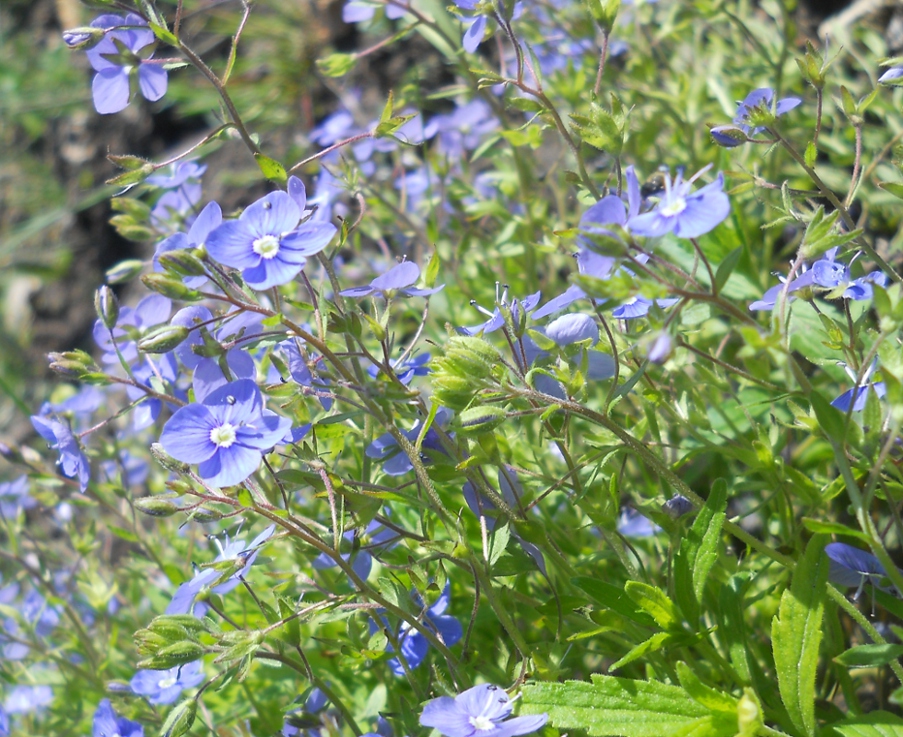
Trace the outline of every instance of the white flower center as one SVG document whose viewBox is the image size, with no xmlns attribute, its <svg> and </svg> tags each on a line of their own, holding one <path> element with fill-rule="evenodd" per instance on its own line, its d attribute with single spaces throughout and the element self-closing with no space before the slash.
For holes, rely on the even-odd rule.
<svg viewBox="0 0 903 737">
<path fill-rule="evenodd" d="M 158 683 L 158 687 L 162 690 L 167 689 L 171 687 L 176 684 L 176 679 L 172 677 L 161 679 Z"/>
<path fill-rule="evenodd" d="M 229 448 L 236 440 L 236 427 L 228 423 L 222 425 L 211 430 L 210 435 L 210 440 L 219 447 L 224 448 Z"/>
<path fill-rule="evenodd" d="M 660 207 L 660 213 L 668 217 L 676 216 L 686 209 L 687 203 L 683 197 L 675 197 L 672 201 Z"/>
<path fill-rule="evenodd" d="M 494 729 L 496 725 L 491 719 L 482 715 L 474 716 L 469 717 L 470 724 L 477 730 L 486 731 Z"/>
<path fill-rule="evenodd" d="M 280 246 L 280 242 L 278 237 L 271 235 L 266 235 L 253 241 L 253 251 L 263 258 L 268 260 L 273 258 L 278 254 Z"/>
</svg>

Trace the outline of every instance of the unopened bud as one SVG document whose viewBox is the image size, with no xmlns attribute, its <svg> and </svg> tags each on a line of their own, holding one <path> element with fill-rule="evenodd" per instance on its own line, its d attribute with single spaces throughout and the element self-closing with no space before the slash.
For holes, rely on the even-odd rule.
<svg viewBox="0 0 903 737">
<path fill-rule="evenodd" d="M 172 278 L 160 273 L 152 273 L 141 276 L 141 282 L 149 289 L 171 299 L 176 299 L 186 301 L 195 301 L 201 298 L 200 294 L 195 290 L 188 287 L 181 281 Z"/>
<path fill-rule="evenodd" d="M 97 314 L 104 326 L 111 330 L 116 324 L 119 314 L 119 304 L 115 294 L 109 286 L 104 285 L 98 289 L 95 295 L 95 309 Z"/>
<path fill-rule="evenodd" d="M 605 34 L 610 34 L 613 28 L 621 4 L 621 0 L 585 0 L 587 8 L 593 18 Z"/>
<path fill-rule="evenodd" d="M 102 28 L 89 27 L 78 27 L 66 30 L 62 33 L 62 37 L 67 46 L 71 49 L 76 50 L 84 50 L 92 48 L 102 40 L 106 31 Z"/>
<path fill-rule="evenodd" d="M 166 670 L 198 660 L 205 654 L 206 650 L 203 646 L 194 642 L 184 641 L 164 647 L 158 651 L 156 655 L 137 664 L 139 669 Z"/>
<path fill-rule="evenodd" d="M 733 125 L 721 125 L 710 128 L 710 134 L 715 143 L 723 147 L 730 148 L 739 146 L 745 144 L 749 140 L 745 131 L 738 127 Z"/>
<path fill-rule="evenodd" d="M 507 413 L 503 408 L 495 406 L 483 406 L 468 409 L 462 412 L 455 423 L 460 434 L 464 436 L 477 436 L 491 432 L 502 424 L 507 419 Z"/>
<path fill-rule="evenodd" d="M 144 262 L 136 259 L 125 260 L 117 264 L 106 272 L 106 281 L 110 284 L 117 284 L 130 281 L 138 276 L 144 267 Z"/>
<path fill-rule="evenodd" d="M 167 353 L 183 342 L 188 336 L 190 332 L 189 328 L 181 326 L 163 326 L 153 331 L 137 343 L 139 351 L 158 354 Z"/>
<path fill-rule="evenodd" d="M 182 276 L 201 276 L 207 274 L 204 265 L 194 251 L 186 249 L 178 249 L 163 253 L 158 258 L 159 263 L 165 270 L 173 272 Z"/>
<path fill-rule="evenodd" d="M 150 447 L 151 454 L 166 470 L 178 473 L 187 473 L 189 465 L 176 460 L 168 455 L 159 443 L 153 443 Z"/>
<path fill-rule="evenodd" d="M 664 503 L 662 507 L 664 512 L 674 519 L 676 519 L 688 513 L 693 510 L 693 505 L 691 501 L 682 495 L 677 494 L 673 497 Z"/>
<path fill-rule="evenodd" d="M 181 510 L 180 508 L 170 500 L 153 497 L 145 497 L 134 500 L 134 507 L 144 514 L 155 517 L 168 517 Z"/>
</svg>

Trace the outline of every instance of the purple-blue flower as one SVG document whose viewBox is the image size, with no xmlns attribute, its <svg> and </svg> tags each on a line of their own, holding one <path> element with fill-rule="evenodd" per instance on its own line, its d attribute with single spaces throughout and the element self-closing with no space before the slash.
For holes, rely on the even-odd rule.
<svg viewBox="0 0 903 737">
<path fill-rule="evenodd" d="M 37 506 L 37 501 L 29 496 L 30 487 L 28 477 L 24 475 L 11 481 L 0 483 L 0 517 L 8 519 L 15 518 L 20 509 L 29 509 Z"/>
<path fill-rule="evenodd" d="M 864 410 L 870 391 L 874 391 L 880 400 L 886 395 L 886 386 L 884 382 L 871 382 L 870 379 L 877 366 L 877 362 L 873 362 L 865 372 L 858 385 L 845 392 L 832 401 L 831 405 L 844 412 L 849 411 L 852 404 L 852 411 L 860 411 Z M 846 365 L 842 364 L 847 373 L 853 381 L 857 381 L 857 374 Z"/>
<path fill-rule="evenodd" d="M 92 737 L 144 737 L 144 731 L 143 726 L 124 717 L 117 716 L 109 699 L 103 699 L 99 704 L 93 718 Z"/>
<path fill-rule="evenodd" d="M 346 531 L 343 536 L 343 542 L 347 542 L 351 548 L 351 552 L 341 553 L 342 560 L 350 561 L 354 571 L 362 580 L 366 580 L 371 572 L 373 556 L 370 551 L 376 552 L 388 550 L 396 544 L 401 537 L 398 532 L 383 526 L 378 520 L 372 520 L 363 532 L 358 529 Z M 313 560 L 313 566 L 318 569 L 326 569 L 337 565 L 334 559 L 325 553 L 322 553 Z"/>
<path fill-rule="evenodd" d="M 750 124 L 758 109 L 771 114 L 775 91 L 769 88 L 760 88 L 750 92 L 747 96 L 738 106 L 734 121 L 747 135 L 754 135 L 765 129 Z M 801 104 L 802 100 L 794 97 L 789 97 L 778 100 L 774 107 L 773 113 L 775 117 L 781 116 Z"/>
<path fill-rule="evenodd" d="M 830 561 L 829 580 L 833 583 L 843 586 L 857 586 L 860 591 L 867 581 L 875 586 L 879 586 L 881 582 L 887 575 L 885 568 L 875 556 L 867 552 L 844 543 L 829 543 L 825 548 L 825 552 Z"/>
<path fill-rule="evenodd" d="M 144 28 L 127 28 L 109 31 L 98 44 L 85 52 L 92 67 L 97 73 L 92 82 L 92 92 L 95 108 L 100 115 L 116 113 L 128 106 L 135 85 L 148 101 L 156 101 L 163 97 L 167 89 L 168 79 L 167 73 L 163 66 L 150 61 L 154 51 L 155 37 L 142 18 L 133 14 L 125 15 L 103 14 L 89 24 L 95 28 L 115 28 L 121 26 L 143 26 Z"/>
<path fill-rule="evenodd" d="M 464 634 L 460 623 L 455 617 L 445 614 L 450 602 L 450 585 L 447 584 L 443 592 L 434 604 L 425 610 L 420 620 L 423 625 L 438 635 L 446 646 L 450 647 L 457 643 Z M 397 633 L 400 649 L 409 670 L 417 668 L 424 660 L 428 652 L 429 644 L 425 636 L 406 622 L 402 622 Z M 388 664 L 393 673 L 398 676 L 404 676 L 405 670 L 397 657 L 389 660 Z M 413 596 L 418 605 L 423 606 L 422 598 L 415 591 Z M 394 649 L 390 643 L 387 647 L 387 652 L 392 652 Z M 371 627 L 376 627 L 371 622 Z"/>
<path fill-rule="evenodd" d="M 903 78 L 903 67 L 891 67 L 878 78 L 878 83 L 890 86 L 900 86 L 903 82 L 900 78 Z"/>
<path fill-rule="evenodd" d="M 685 182 L 680 171 L 672 182 L 670 175 L 665 175 L 665 188 L 656 207 L 649 212 L 637 215 L 628 219 L 628 227 L 633 234 L 649 237 L 658 237 L 670 232 L 681 238 L 695 238 L 709 232 L 725 219 L 730 212 L 730 201 L 723 191 L 724 181 L 723 174 L 719 173 L 715 181 L 691 193 L 692 183 L 706 170 L 704 169 Z"/>
<path fill-rule="evenodd" d="M 361 298 L 379 294 L 387 299 L 394 294 L 398 294 L 409 297 L 418 296 L 429 296 L 444 288 L 444 284 L 434 288 L 426 289 L 413 287 L 420 277 L 420 268 L 413 262 L 405 261 L 393 267 L 383 274 L 375 278 L 366 286 L 349 288 L 341 291 L 340 295 L 344 297 Z"/>
<path fill-rule="evenodd" d="M 415 376 L 425 376 L 431 373 L 431 369 L 426 365 L 431 359 L 431 354 L 427 353 L 423 353 L 400 361 L 395 359 L 390 360 L 390 366 L 401 383 L 406 385 L 410 383 Z M 375 365 L 370 365 L 367 370 L 369 375 L 375 379 L 383 372 L 381 366 Z"/>
<path fill-rule="evenodd" d="M 163 254 L 171 251 L 202 247 L 205 246 L 206 240 L 210 233 L 223 223 L 221 207 L 215 202 L 210 202 L 202 210 L 192 224 L 187 233 L 179 232 L 161 241 L 156 247 L 153 262 L 155 271 L 163 271 L 159 263 L 159 257 Z M 191 288 L 196 288 L 208 281 L 205 275 L 184 277 L 183 282 Z"/>
<path fill-rule="evenodd" d="M 193 403 L 179 409 L 164 426 L 160 441 L 165 451 L 174 458 L 185 463 L 198 464 L 198 474 L 212 486 L 223 487 L 241 483 L 257 469 L 265 452 L 282 440 L 291 425 L 290 421 L 264 409 L 264 402 L 260 390 L 252 380 L 240 379 L 214 390 L 200 403 Z"/>
<path fill-rule="evenodd" d="M 378 460 L 385 460 L 382 471 L 391 476 L 399 476 L 414 469 L 406 453 L 402 452 L 392 434 L 386 433 L 375 440 L 368 446 L 365 452 L 368 457 Z M 434 427 L 445 427 L 451 419 L 452 414 L 447 408 L 440 408 L 436 413 L 433 424 L 427 432 L 422 443 L 421 450 L 427 450 L 444 453 L 438 434 Z M 421 420 L 417 421 L 410 431 L 400 431 L 411 443 L 415 443 L 420 433 Z M 425 463 L 429 463 L 429 457 L 422 453 L 421 457 Z"/>
<path fill-rule="evenodd" d="M 403 17 L 408 9 L 407 4 L 391 0 L 387 2 L 381 3 L 368 2 L 367 0 L 348 0 L 343 8 L 342 18 L 345 23 L 353 23 L 360 22 L 372 19 L 375 14 L 376 9 L 381 6 L 385 8 L 385 14 L 388 19 L 393 20 Z"/>
<path fill-rule="evenodd" d="M 88 460 L 82 451 L 78 441 L 68 426 L 58 420 L 36 415 L 31 417 L 32 424 L 36 430 L 47 442 L 50 448 L 55 449 L 59 452 L 60 456 L 57 462 L 61 472 L 66 477 L 78 480 L 80 491 L 84 492 L 87 488 L 90 478 L 90 468 Z"/>
<path fill-rule="evenodd" d="M 138 670 L 130 681 L 130 687 L 134 693 L 145 697 L 150 704 L 157 705 L 164 705 L 173 703 L 178 699 L 183 690 L 195 687 L 204 681 L 205 677 L 201 667 L 201 661 L 194 661 L 183 666 L 179 666 L 166 670 Z"/>
<path fill-rule="evenodd" d="M 525 313 L 530 313 L 537 305 L 541 296 L 541 292 L 537 292 L 521 300 L 515 298 L 509 303 L 507 286 L 500 292 L 500 285 L 496 282 L 496 304 L 495 309 L 491 311 L 478 305 L 475 301 L 471 301 L 471 305 L 489 318 L 477 326 L 457 328 L 459 332 L 465 335 L 474 336 L 480 334 L 487 334 L 499 329 L 505 324 L 506 313 L 510 311 L 515 323 L 519 320 L 520 310 L 523 309 Z"/>
<path fill-rule="evenodd" d="M 625 537 L 650 537 L 658 532 L 662 529 L 635 509 L 628 507 L 623 507 L 618 518 L 616 527 L 618 532 Z"/>
<path fill-rule="evenodd" d="M 17 713 L 26 714 L 41 710 L 53 701 L 53 691 L 49 685 L 19 685 L 14 687 L 7 696 L 3 704 L 4 709 L 8 714 Z"/>
<path fill-rule="evenodd" d="M 511 700 L 501 688 L 488 684 L 481 684 L 465 691 L 453 698 L 445 696 L 432 700 L 426 704 L 420 718 L 420 725 L 435 728 L 447 737 L 515 737 L 536 731 L 545 724 L 548 718 L 547 714 L 524 716 L 508 719 L 512 711 Z"/>
<path fill-rule="evenodd" d="M 165 611 L 166 615 L 187 614 L 203 617 L 208 608 L 206 604 L 196 601 L 199 594 L 206 589 L 213 594 L 222 595 L 235 589 L 247 574 L 257 557 L 260 549 L 275 531 L 275 525 L 270 525 L 248 544 L 241 538 L 229 541 L 221 550 L 214 562 L 235 561 L 243 566 L 224 581 L 214 586 L 210 585 L 224 576 L 222 568 L 212 567 L 201 570 L 190 580 L 179 586 L 171 602 Z"/>
<path fill-rule="evenodd" d="M 336 228 L 330 223 L 308 221 L 299 225 L 304 210 L 289 193 L 277 191 L 263 197 L 248 207 L 238 219 L 226 221 L 207 236 L 207 253 L 217 262 L 241 270 L 244 281 L 254 289 L 261 290 L 287 283 L 296 277 L 305 266 L 307 258 L 322 251 L 336 233 Z"/>
</svg>

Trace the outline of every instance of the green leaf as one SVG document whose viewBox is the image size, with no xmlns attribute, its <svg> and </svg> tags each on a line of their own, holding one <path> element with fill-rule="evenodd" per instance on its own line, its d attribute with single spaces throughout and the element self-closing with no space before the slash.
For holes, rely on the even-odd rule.
<svg viewBox="0 0 903 737">
<path fill-rule="evenodd" d="M 434 252 L 429 261 L 425 270 L 424 277 L 424 283 L 426 288 L 431 288 L 435 285 L 441 265 L 441 261 L 438 252 Z"/>
<path fill-rule="evenodd" d="M 569 681 L 564 683 L 531 683 L 524 686 L 522 714 L 548 713 L 554 728 L 584 730 L 593 737 L 617 736 L 624 737 L 661 737 L 665 735 L 694 735 L 710 737 L 732 737 L 737 731 L 737 719 L 735 715 L 726 720 L 719 714 L 714 717 L 711 711 L 690 697 L 682 688 L 653 681 L 632 680 L 609 676 L 593 675 L 591 683 Z"/>
<path fill-rule="evenodd" d="M 814 166 L 817 158 L 817 149 L 814 142 L 810 141 L 807 145 L 804 155 L 804 159 L 807 166 L 811 168 Z"/>
<path fill-rule="evenodd" d="M 150 21 L 149 26 L 157 38 L 165 43 L 175 47 L 179 46 L 178 38 L 164 26 Z"/>
<path fill-rule="evenodd" d="M 853 647 L 833 659 L 835 662 L 848 667 L 872 667 L 885 665 L 902 656 L 903 656 L 903 645 L 885 644 L 870 644 Z"/>
<path fill-rule="evenodd" d="M 903 737 L 903 719 L 889 712 L 883 711 L 876 711 L 865 715 L 857 716 L 848 718 L 841 722 L 831 725 L 831 732 L 842 737 Z"/>
<path fill-rule="evenodd" d="M 840 445 L 843 445 L 845 437 L 845 415 L 822 397 L 820 393 L 813 391 L 809 397 L 811 403 L 820 427 L 831 440 Z"/>
<path fill-rule="evenodd" d="M 692 627 L 697 628 L 705 583 L 718 557 L 721 529 L 725 518 L 727 487 L 725 479 L 717 479 L 713 485 L 708 499 L 685 537 L 681 540 L 679 549 L 675 557 L 675 593 L 678 604 Z"/>
<path fill-rule="evenodd" d="M 878 186 L 893 195 L 903 200 L 903 183 L 893 182 L 879 182 Z"/>
<path fill-rule="evenodd" d="M 809 530 L 814 533 L 842 535 L 856 538 L 868 543 L 871 539 L 867 535 L 858 530 L 852 528 L 837 522 L 829 522 L 807 518 L 803 518 L 803 525 Z"/>
<path fill-rule="evenodd" d="M 570 582 L 583 590 L 597 603 L 641 625 L 649 627 L 654 626 L 654 620 L 644 613 L 637 611 L 636 606 L 626 594 L 622 588 L 593 578 L 580 576 L 573 578 Z"/>
<path fill-rule="evenodd" d="M 794 572 L 791 587 L 783 592 L 778 614 L 772 622 L 772 643 L 780 693 L 791 720 L 799 731 L 807 735 L 815 735 L 815 686 L 819 649 L 822 636 L 822 622 L 827 591 L 826 586 L 830 560 L 822 553 L 829 536 L 816 534 L 810 541 Z"/>
<path fill-rule="evenodd" d="M 680 622 L 680 615 L 674 604 L 661 589 L 641 582 L 629 581 L 625 586 L 625 592 L 641 609 L 650 614 L 659 626 L 664 629 L 670 628 Z"/>
<path fill-rule="evenodd" d="M 744 247 L 740 246 L 731 251 L 722 261 L 718 267 L 715 276 L 715 285 L 720 292 L 734 271 L 742 256 Z"/>
<path fill-rule="evenodd" d="M 614 671 L 652 652 L 656 652 L 669 644 L 674 638 L 672 634 L 667 632 L 657 632 L 648 639 L 632 648 L 629 652 L 610 666 L 608 671 Z"/>
<path fill-rule="evenodd" d="M 736 713 L 738 701 L 735 697 L 717 690 L 703 683 L 687 664 L 679 661 L 676 665 L 676 670 L 680 684 L 693 699 L 699 703 L 714 711 L 724 711 L 732 714 Z"/>
<path fill-rule="evenodd" d="M 510 538 L 510 525 L 504 524 L 494 530 L 490 536 L 489 541 L 489 549 L 487 552 L 487 557 L 490 567 L 494 565 L 505 551 Z"/>
<path fill-rule="evenodd" d="M 283 165 L 277 161 L 260 153 L 255 153 L 254 156 L 263 175 L 269 180 L 281 185 L 284 185 L 287 181 L 287 173 Z"/>
<path fill-rule="evenodd" d="M 341 77 L 350 72 L 356 62 L 357 58 L 354 54 L 334 53 L 322 59 L 317 60 L 316 64 L 319 70 L 328 77 Z"/>
</svg>

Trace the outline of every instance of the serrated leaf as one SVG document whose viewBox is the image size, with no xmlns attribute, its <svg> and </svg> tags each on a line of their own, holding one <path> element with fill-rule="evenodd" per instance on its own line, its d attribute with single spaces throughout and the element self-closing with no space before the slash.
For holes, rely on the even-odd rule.
<svg viewBox="0 0 903 737">
<path fill-rule="evenodd" d="M 717 479 L 713 485 L 708 499 L 685 537 L 681 540 L 679 549 L 675 557 L 675 593 L 678 604 L 690 623 L 695 629 L 698 623 L 701 602 L 705 583 L 718 557 L 718 551 L 721 529 L 725 518 L 727 487 L 725 479 Z"/>
<path fill-rule="evenodd" d="M 833 659 L 837 663 L 849 667 L 872 667 L 885 665 L 902 656 L 903 656 L 903 645 L 885 644 L 870 644 L 852 647 Z"/>
<path fill-rule="evenodd" d="M 654 621 L 647 614 L 637 611 L 636 606 L 633 602 L 625 593 L 623 588 L 589 577 L 575 577 L 570 582 L 583 590 L 597 603 L 643 626 L 650 627 L 654 625 Z"/>
<path fill-rule="evenodd" d="M 682 688 L 653 681 L 644 681 L 594 675 L 591 683 L 569 681 L 564 683 L 529 683 L 523 688 L 522 714 L 549 713 L 550 722 L 555 728 L 584 730 L 593 737 L 661 737 L 665 735 L 705 735 L 709 737 L 732 737 L 737 731 L 737 717 L 725 720 L 691 698 Z"/>
<path fill-rule="evenodd" d="M 269 180 L 281 185 L 284 185 L 287 181 L 287 173 L 283 165 L 277 161 L 260 153 L 255 153 L 254 157 L 263 175 Z"/>
<path fill-rule="evenodd" d="M 829 536 L 816 534 L 810 541 L 794 572 L 791 587 L 783 592 L 778 614 L 772 622 L 772 644 L 779 688 L 782 700 L 795 727 L 805 735 L 814 735 L 816 730 L 815 711 L 815 686 L 820 642 L 822 638 L 822 623 L 827 592 L 826 587 L 830 560 L 822 553 Z"/>
<path fill-rule="evenodd" d="M 865 715 L 850 717 L 841 722 L 833 724 L 830 728 L 832 736 L 849 737 L 903 737 L 903 720 L 898 716 L 886 711 L 876 711 Z"/>
<path fill-rule="evenodd" d="M 714 711 L 721 711 L 736 713 L 738 700 L 729 694 L 722 692 L 703 683 L 687 664 L 679 661 L 676 665 L 676 670 L 680 684 L 694 700 Z"/>
<path fill-rule="evenodd" d="M 625 586 L 625 592 L 640 608 L 651 616 L 662 629 L 669 629 L 680 621 L 680 615 L 675 605 L 661 589 L 642 582 L 630 581 Z"/>
</svg>

